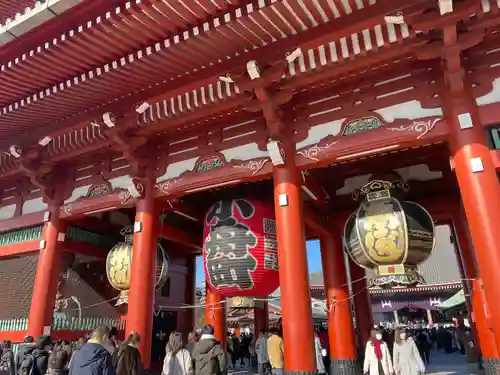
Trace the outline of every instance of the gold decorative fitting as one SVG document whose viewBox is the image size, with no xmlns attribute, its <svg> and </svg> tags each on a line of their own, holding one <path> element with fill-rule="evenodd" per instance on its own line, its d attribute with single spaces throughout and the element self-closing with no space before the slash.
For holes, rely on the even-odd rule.
<svg viewBox="0 0 500 375">
<path fill-rule="evenodd" d="M 406 192 L 410 189 L 407 183 L 401 180 L 390 181 L 378 180 L 372 180 L 353 193 L 353 200 L 357 201 L 361 195 L 365 196 L 368 201 L 373 201 L 377 200 L 391 197 L 391 190 L 397 190 L 402 192 Z"/>
<path fill-rule="evenodd" d="M 132 244 L 133 240 L 134 228 L 133 226 L 125 226 L 120 232 L 120 233 L 124 238 L 124 242 L 128 244 Z"/>
</svg>

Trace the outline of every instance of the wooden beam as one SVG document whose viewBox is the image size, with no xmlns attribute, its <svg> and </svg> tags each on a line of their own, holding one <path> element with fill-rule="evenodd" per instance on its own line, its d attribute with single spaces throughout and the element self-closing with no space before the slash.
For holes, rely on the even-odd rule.
<svg viewBox="0 0 500 375">
<path fill-rule="evenodd" d="M 84 256 L 97 258 L 103 260 L 105 260 L 107 256 L 110 249 L 102 248 L 90 245 L 86 243 L 71 241 L 66 241 L 64 244 L 64 251 Z"/>
<path fill-rule="evenodd" d="M 41 241 L 39 240 L 32 240 L 30 241 L 26 241 L 18 243 L 6 245 L 4 246 L 0 246 L 0 258 L 5 257 L 10 257 L 18 255 L 30 253 L 40 251 L 40 247 Z"/>
<path fill-rule="evenodd" d="M 302 172 L 303 183 L 301 188 L 307 195 L 311 199 L 309 202 L 316 207 L 323 213 L 326 213 L 328 209 L 328 201 L 329 197 L 321 185 L 313 176 L 306 172 Z"/>
<path fill-rule="evenodd" d="M 194 233 L 187 232 L 177 228 L 167 225 L 162 225 L 160 231 L 159 236 L 168 240 L 172 242 L 177 243 L 196 250 L 201 251 L 202 247 L 202 236 Z"/>
<path fill-rule="evenodd" d="M 164 208 L 165 211 L 172 212 L 194 222 L 203 223 L 203 214 L 196 210 L 196 209 L 185 202 L 177 200 L 173 201 L 174 200 L 170 200 L 165 203 Z"/>
<path fill-rule="evenodd" d="M 98 233 L 117 238 L 121 238 L 120 232 L 123 228 L 123 227 L 98 218 L 91 216 L 85 216 L 77 219 L 69 221 L 68 225 L 88 230 L 93 232 Z"/>
<path fill-rule="evenodd" d="M 344 37 L 349 37 L 354 33 L 379 24 L 386 15 L 404 11 L 406 17 L 416 10 L 421 10 L 429 6 L 433 6 L 435 2 L 430 0 L 407 0 L 395 3 L 394 0 L 378 0 L 377 4 L 351 13 L 332 22 L 328 22 L 257 49 L 247 52 L 204 69 L 200 69 L 196 74 L 159 84 L 118 101 L 58 123 L 50 131 L 45 127 L 29 132 L 28 136 L 12 138 L 9 142 L 13 144 L 24 144 L 33 142 L 47 135 L 55 135 L 58 130 L 77 127 L 83 124 L 87 124 L 105 112 L 117 112 L 128 110 L 138 103 L 145 101 L 155 103 L 192 90 L 194 86 L 198 87 L 208 85 L 218 81 L 220 77 L 229 73 L 241 71 L 249 60 L 257 60 L 263 65 L 283 61 L 287 53 L 292 51 L 299 47 L 305 51 Z M 151 126 L 151 131 L 158 132 L 157 126 Z"/>
<path fill-rule="evenodd" d="M 14 217 L 9 219 L 0 220 L 0 233 L 7 232 L 24 228 L 40 225 L 44 223 L 46 211 L 39 211 L 41 212 L 36 212 Z"/>
</svg>

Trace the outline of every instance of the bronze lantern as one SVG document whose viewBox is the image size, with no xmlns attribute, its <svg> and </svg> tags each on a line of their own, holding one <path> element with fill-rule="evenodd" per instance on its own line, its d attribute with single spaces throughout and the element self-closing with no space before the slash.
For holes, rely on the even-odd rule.
<svg viewBox="0 0 500 375">
<path fill-rule="evenodd" d="M 106 262 L 106 272 L 109 283 L 120 292 L 116 305 L 119 305 L 128 303 L 128 293 L 130 286 L 133 245 L 132 241 L 133 237 L 133 226 L 129 226 L 122 229 L 120 233 L 124 236 L 124 241 L 117 244 L 112 248 L 108 254 Z M 165 283 L 167 279 L 169 262 L 168 255 L 158 241 L 156 248 L 156 271 L 155 288 L 161 288 Z"/>
<path fill-rule="evenodd" d="M 363 201 L 358 208 L 348 219 L 345 225 L 343 238 L 344 248 L 355 263 L 364 268 L 372 271 L 373 275 L 370 279 L 370 285 L 385 287 L 390 287 L 396 285 L 411 285 L 426 282 L 417 271 L 417 266 L 428 258 L 434 247 L 434 223 L 429 213 L 421 206 L 415 203 L 398 199 L 394 194 L 406 190 L 408 186 L 400 180 L 396 181 L 373 180 L 361 188 L 359 193 L 365 197 Z"/>
</svg>

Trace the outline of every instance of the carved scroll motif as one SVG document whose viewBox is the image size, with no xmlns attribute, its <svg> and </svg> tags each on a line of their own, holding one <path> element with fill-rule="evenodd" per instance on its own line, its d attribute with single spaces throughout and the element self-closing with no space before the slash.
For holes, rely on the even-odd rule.
<svg viewBox="0 0 500 375">
<path fill-rule="evenodd" d="M 256 175 L 265 165 L 270 159 L 266 158 L 267 159 L 255 160 L 251 160 L 238 165 L 235 165 L 235 168 L 244 168 L 248 169 L 252 172 L 252 176 Z"/>
<path fill-rule="evenodd" d="M 305 149 L 297 151 L 297 154 L 302 156 L 307 159 L 319 162 L 320 160 L 319 156 L 321 152 L 327 150 L 335 144 L 339 142 L 338 141 L 334 141 L 334 142 L 329 143 L 322 146 L 318 145 L 315 145 Z"/>
<path fill-rule="evenodd" d="M 63 205 L 60 208 L 61 212 L 68 216 L 70 216 L 73 208 L 73 204 L 71 203 Z"/>
<path fill-rule="evenodd" d="M 113 190 L 111 185 L 109 182 L 105 182 L 97 185 L 92 185 L 85 196 L 87 198 L 91 198 L 104 196 L 112 193 Z"/>
<path fill-rule="evenodd" d="M 182 177 L 178 178 L 173 178 L 160 183 L 155 185 L 155 187 L 161 191 L 162 193 L 167 195 L 170 194 L 170 190 L 176 185 L 184 178 Z"/>
<path fill-rule="evenodd" d="M 387 130 L 401 132 L 413 132 L 418 134 L 417 139 L 421 139 L 429 133 L 441 119 L 426 120 L 428 121 L 417 120 L 408 125 L 402 125 L 398 127 L 386 128 Z"/>
</svg>

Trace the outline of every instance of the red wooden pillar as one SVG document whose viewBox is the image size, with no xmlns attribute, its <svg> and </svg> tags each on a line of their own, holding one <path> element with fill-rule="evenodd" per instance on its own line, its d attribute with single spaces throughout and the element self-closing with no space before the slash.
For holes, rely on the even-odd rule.
<svg viewBox="0 0 500 375">
<path fill-rule="evenodd" d="M 27 334 L 36 338 L 44 333 L 44 327 L 50 327 L 52 322 L 52 318 L 60 275 L 62 259 L 63 244 L 66 226 L 64 222 L 59 218 L 60 210 L 59 206 L 51 206 L 48 213 L 48 218 L 44 225 L 42 235 L 41 249 L 39 254 L 33 292 L 32 300 L 30 309 Z"/>
<path fill-rule="evenodd" d="M 473 248 L 468 234 L 468 230 L 461 214 L 454 222 L 454 234 L 457 240 L 457 246 L 459 262 L 464 279 L 464 292 L 469 296 L 466 298 L 469 315 L 469 319 L 474 331 L 475 340 L 480 347 L 483 357 L 488 358 L 499 358 L 499 354 L 489 319 L 488 304 L 484 296 L 482 281 L 480 280 Z"/>
<path fill-rule="evenodd" d="M 126 330 L 128 335 L 132 332 L 137 332 L 141 338 L 139 349 L 141 353 L 143 364 L 145 368 L 149 368 L 151 359 L 152 330 L 153 324 L 155 284 L 156 251 L 159 229 L 159 218 L 160 208 L 158 203 L 154 200 L 152 183 L 147 183 L 145 187 L 145 196 L 137 202 L 136 213 L 134 226 L 133 247 L 133 257 L 131 269 L 131 278 L 128 307 Z"/>
<path fill-rule="evenodd" d="M 215 290 L 208 285 L 208 282 L 206 285 L 206 293 L 205 300 L 206 298 L 205 319 L 205 323 L 210 325 L 214 328 L 215 332 L 215 337 L 224 345 L 226 345 L 227 339 L 226 311 L 225 298 Z"/>
<path fill-rule="evenodd" d="M 357 373 L 356 358 L 356 349 L 353 324 L 352 320 L 346 269 L 340 231 L 335 231 L 332 236 L 324 236 L 320 239 L 322 266 L 324 280 L 325 294 L 328 312 L 328 329 L 331 364 L 330 375 L 353 375 Z"/>
<path fill-rule="evenodd" d="M 371 331 L 373 328 L 373 319 L 371 305 L 365 270 L 357 265 L 349 258 L 353 298 L 357 332 L 359 349 L 364 353 L 364 348 L 370 336 Z"/>
<path fill-rule="evenodd" d="M 486 298 L 492 317 L 492 323 L 497 349 L 500 345 L 500 288 L 498 288 L 498 271 L 500 267 L 500 251 L 498 251 L 498 228 L 500 228 L 500 188 L 497 175 L 479 116 L 477 107 L 470 88 L 467 83 L 465 90 L 454 96 L 449 92 L 445 92 L 444 99 L 444 108 L 447 122 L 450 127 L 449 144 L 452 156 L 452 161 L 456 174 L 467 219 Z M 490 358 L 485 357 L 485 371 L 491 371 L 500 368 L 500 357 Z"/>
<path fill-rule="evenodd" d="M 262 302 L 259 306 L 254 308 L 254 328 L 255 326 L 254 332 L 255 330 L 254 334 L 257 338 L 261 330 L 265 330 L 267 332 L 269 328 L 269 321 L 268 317 L 269 311 L 268 302 Z"/>
<path fill-rule="evenodd" d="M 306 240 L 304 230 L 304 221 L 301 194 L 301 182 L 300 173 L 295 164 L 295 145 L 285 144 L 285 165 L 275 166 L 273 173 L 277 236 L 279 251 L 278 256 L 282 314 L 282 323 L 284 346 L 285 372 L 291 373 L 314 374 L 317 369 L 314 342 L 314 328 L 313 323 L 306 248 Z"/>
</svg>

